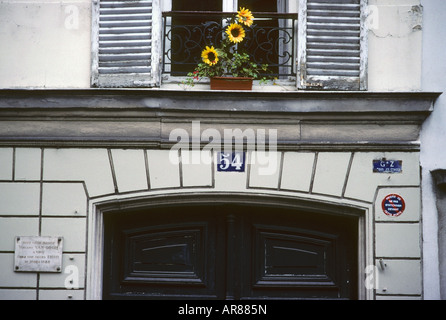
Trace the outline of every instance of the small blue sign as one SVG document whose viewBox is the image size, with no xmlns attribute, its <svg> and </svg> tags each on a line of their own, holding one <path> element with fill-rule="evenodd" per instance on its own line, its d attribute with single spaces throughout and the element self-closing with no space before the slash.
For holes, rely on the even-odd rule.
<svg viewBox="0 0 446 320">
<path fill-rule="evenodd" d="M 224 172 L 244 172 L 245 170 L 245 152 L 239 151 L 241 152 L 218 152 L 217 167 L 217 171 Z"/>
<path fill-rule="evenodd" d="M 402 160 L 388 160 L 385 159 L 381 160 L 373 160 L 373 172 L 378 173 L 401 173 L 402 171 Z"/>
</svg>

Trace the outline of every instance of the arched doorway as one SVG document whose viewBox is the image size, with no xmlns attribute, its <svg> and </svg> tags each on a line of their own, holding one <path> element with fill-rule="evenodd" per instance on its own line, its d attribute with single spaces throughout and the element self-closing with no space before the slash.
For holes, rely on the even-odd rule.
<svg viewBox="0 0 446 320">
<path fill-rule="evenodd" d="M 246 203 L 206 203 L 208 204 L 169 205 L 104 213 L 103 299 L 222 299 L 271 298 L 290 299 L 358 299 L 358 216 L 322 213 L 311 210 Z"/>
</svg>

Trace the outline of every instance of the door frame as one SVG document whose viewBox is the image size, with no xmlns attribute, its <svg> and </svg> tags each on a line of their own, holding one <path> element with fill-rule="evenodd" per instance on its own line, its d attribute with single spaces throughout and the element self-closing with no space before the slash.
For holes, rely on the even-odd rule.
<svg viewBox="0 0 446 320">
<path fill-rule="evenodd" d="M 278 208 L 291 208 L 297 211 L 315 212 L 323 214 L 338 215 L 350 215 L 358 218 L 358 241 L 357 245 L 358 251 L 358 272 L 357 276 L 358 282 L 358 300 L 374 299 L 374 290 L 367 289 L 364 279 L 366 266 L 374 265 L 372 229 L 373 223 L 370 221 L 373 209 L 367 203 L 359 202 L 338 203 L 331 201 L 334 199 L 326 199 L 297 198 L 292 196 L 276 194 L 252 194 L 205 192 L 169 193 L 135 196 L 134 194 L 129 198 L 107 197 L 92 199 L 89 208 L 87 246 L 87 255 L 85 284 L 86 300 L 102 300 L 103 276 L 104 237 L 104 227 L 103 214 L 119 214 L 125 211 L 145 209 L 167 206 L 228 204 L 260 205 Z"/>
</svg>

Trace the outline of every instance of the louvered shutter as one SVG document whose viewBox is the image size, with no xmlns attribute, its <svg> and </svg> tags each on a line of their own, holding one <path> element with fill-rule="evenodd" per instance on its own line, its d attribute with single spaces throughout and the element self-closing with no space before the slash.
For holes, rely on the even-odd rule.
<svg viewBox="0 0 446 320">
<path fill-rule="evenodd" d="M 366 31 L 364 25 L 366 0 L 301 0 L 299 11 L 298 68 L 298 88 L 303 89 L 336 90 L 366 90 L 367 47 Z"/>
<path fill-rule="evenodd" d="M 93 5 L 93 65 L 92 80 L 93 86 L 102 87 L 150 87 L 159 85 L 159 68 L 161 41 L 161 16 L 159 0 L 96 0 Z"/>
</svg>

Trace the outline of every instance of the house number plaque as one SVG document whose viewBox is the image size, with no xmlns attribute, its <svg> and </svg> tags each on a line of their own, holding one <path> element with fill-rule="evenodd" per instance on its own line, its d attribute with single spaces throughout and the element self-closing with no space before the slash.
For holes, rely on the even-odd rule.
<svg viewBox="0 0 446 320">
<path fill-rule="evenodd" d="M 61 272 L 62 266 L 63 239 L 62 237 L 40 236 L 17 236 L 15 239 L 15 259 L 14 272 Z"/>
<path fill-rule="evenodd" d="M 218 152 L 217 167 L 217 171 L 222 172 L 244 172 L 245 170 L 245 153 L 240 151 L 241 152 Z"/>
</svg>

